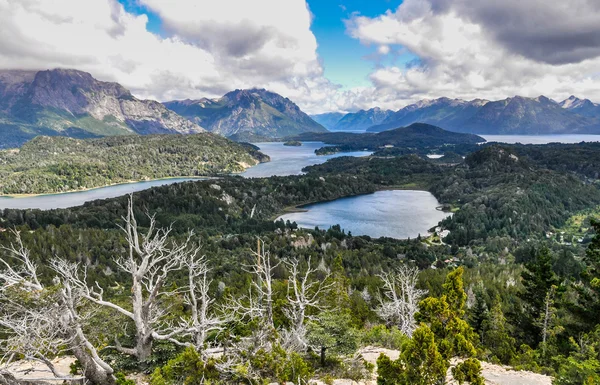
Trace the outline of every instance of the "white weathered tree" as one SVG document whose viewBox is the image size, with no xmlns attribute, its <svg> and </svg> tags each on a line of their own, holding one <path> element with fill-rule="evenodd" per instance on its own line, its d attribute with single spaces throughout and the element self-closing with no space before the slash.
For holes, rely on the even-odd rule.
<svg viewBox="0 0 600 385">
<path fill-rule="evenodd" d="M 324 308 L 321 304 L 321 299 L 331 287 L 333 284 L 329 279 L 329 273 L 324 279 L 319 281 L 311 279 L 312 275 L 320 269 L 317 267 L 312 268 L 311 259 L 309 256 L 306 269 L 302 272 L 299 260 L 296 258 L 286 261 L 285 264 L 289 272 L 287 300 L 289 305 L 283 309 L 285 315 L 291 323 L 290 330 L 281 331 L 282 339 L 282 344 L 287 348 L 291 350 L 301 351 L 306 349 L 308 345 L 306 337 L 306 328 L 305 321 L 308 319 L 314 320 L 316 318 L 306 314 L 309 309 L 324 310 Z"/>
<path fill-rule="evenodd" d="M 380 306 L 377 310 L 377 315 L 389 324 L 397 326 L 399 330 L 408 336 L 412 336 L 412 334 L 416 328 L 415 314 L 418 310 L 418 306 L 419 300 L 428 292 L 417 288 L 418 276 L 418 269 L 415 267 L 410 267 L 406 265 L 402 265 L 396 271 L 389 273 L 384 273 L 379 275 L 383 282 L 383 294 L 386 299 L 380 299 Z"/>
<path fill-rule="evenodd" d="M 556 286 L 552 285 L 548 291 L 545 296 L 543 308 L 536 323 L 540 328 L 540 332 L 542 339 L 542 353 L 545 357 L 546 354 L 548 338 L 552 337 L 564 330 L 557 322 L 557 318 L 555 304 Z"/>
<path fill-rule="evenodd" d="M 231 317 L 226 314 L 217 314 L 216 309 L 213 309 L 215 299 L 211 297 L 209 291 L 212 280 L 208 278 L 209 269 L 205 256 L 198 257 L 199 248 L 190 253 L 188 257 L 184 262 L 185 266 L 188 270 L 188 292 L 185 297 L 185 302 L 191 309 L 191 317 L 186 324 L 186 333 L 191 335 L 193 342 L 193 346 L 199 351 L 203 351 L 208 333 L 215 332 L 220 332 L 225 329 L 227 322 L 231 321 Z"/>
<path fill-rule="evenodd" d="M 169 239 L 172 228 L 157 228 L 155 217 L 149 215 L 149 228 L 143 233 L 139 227 L 134 214 L 132 197 L 129 198 L 127 216 L 123 217 L 124 223 L 122 227 L 128 246 L 128 254 L 114 260 L 119 269 L 131 277 L 131 308 L 126 308 L 103 298 L 104 289 L 98 284 L 90 285 L 86 281 L 86 271 L 71 274 L 67 279 L 73 287 L 79 288 L 86 299 L 96 304 L 114 310 L 132 321 L 135 327 L 135 347 L 123 347 L 116 337 L 114 349 L 122 353 L 134 356 L 141 362 L 146 361 L 152 352 L 153 340 L 168 340 L 179 343 L 174 337 L 185 333 L 187 327 L 180 325 L 169 325 L 164 322 L 164 317 L 168 311 L 168 297 L 175 293 L 163 290 L 165 284 L 175 271 L 182 269 L 183 263 L 194 250 L 190 247 L 191 233 L 183 243 L 177 243 Z"/>
<path fill-rule="evenodd" d="M 52 288 L 44 287 L 38 277 L 37 268 L 30 255 L 29 250 L 24 247 L 19 233 L 15 231 L 16 246 L 1 247 L 10 256 L 12 264 L 0 257 L 0 264 L 6 268 L 0 271 L 0 328 L 8 337 L 1 341 L 0 350 L 6 354 L 0 358 L 0 364 L 8 364 L 17 355 L 22 356 L 26 359 L 42 362 L 57 379 L 69 379 L 69 375 L 58 372 L 51 359 L 66 350 L 75 356 L 82 365 L 85 377 L 91 384 L 114 384 L 116 380 L 113 374 L 113 368 L 100 358 L 96 349 L 90 342 L 84 331 L 84 325 L 88 320 L 80 310 L 83 298 L 80 291 L 72 287 L 64 278 L 68 271 L 76 270 L 78 266 L 59 260 L 53 261 L 51 266 L 56 276 Z"/>
<path fill-rule="evenodd" d="M 239 339 L 227 347 L 226 354 L 223 361 L 217 364 L 217 369 L 226 377 L 238 377 L 242 376 L 253 383 L 261 381 L 258 368 L 253 368 L 247 357 L 257 354 L 260 350 L 269 351 L 279 342 L 276 337 L 273 315 L 273 280 L 274 270 L 281 262 L 273 263 L 269 252 L 265 251 L 265 246 L 263 240 L 257 239 L 257 250 L 252 252 L 254 259 L 252 264 L 243 266 L 244 270 L 253 275 L 253 280 L 248 291 L 248 294 L 240 297 L 229 297 L 223 306 L 227 312 L 239 320 L 258 320 L 257 327 L 250 336 Z M 241 373 L 240 368 L 245 368 Z"/>
<path fill-rule="evenodd" d="M 268 333 L 272 333 L 275 329 L 274 325 L 273 310 L 273 277 L 275 268 L 281 263 L 279 262 L 272 264 L 270 253 L 265 250 L 264 240 L 257 239 L 257 250 L 252 252 L 253 257 L 255 258 L 252 264 L 243 266 L 244 270 L 249 273 L 254 277 L 248 295 L 237 298 L 231 298 L 227 303 L 226 307 L 232 314 L 236 314 L 238 318 L 260 319 L 261 329 Z"/>
</svg>

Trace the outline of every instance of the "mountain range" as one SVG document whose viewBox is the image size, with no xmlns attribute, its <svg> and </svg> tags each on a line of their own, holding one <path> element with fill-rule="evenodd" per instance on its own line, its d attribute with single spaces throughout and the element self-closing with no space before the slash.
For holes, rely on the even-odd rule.
<svg viewBox="0 0 600 385">
<path fill-rule="evenodd" d="M 333 130 L 336 124 L 347 114 L 340 112 L 329 112 L 320 114 L 310 115 L 311 118 L 329 130 Z"/>
<path fill-rule="evenodd" d="M 251 89 L 243 90 L 239 89 L 228 93 L 217 99 L 208 99 L 172 101 L 164 103 L 166 107 L 213 132 L 233 139 L 246 141 L 285 137 L 299 134 L 305 132 L 326 132 L 326 128 L 313 120 L 289 99 L 264 89 Z"/>
<path fill-rule="evenodd" d="M 215 133 L 237 140 L 265 140 L 299 134 L 307 131 L 327 132 L 323 126 L 313 120 L 289 99 L 263 89 L 235 90 L 217 99 L 184 100 L 162 103 L 152 100 L 140 100 L 120 84 L 96 80 L 90 73 L 69 69 L 54 69 L 45 71 L 0 70 L 0 148 L 17 147 L 38 135 L 84 138 L 132 134 L 188 134 L 204 132 L 205 128 Z"/>
<path fill-rule="evenodd" d="M 172 101 L 163 103 L 135 98 L 129 90 L 117 83 L 96 80 L 89 73 L 70 69 L 55 69 L 42 71 L 0 70 L 0 148 L 16 147 L 39 135 L 85 138 L 130 134 L 198 133 L 207 130 L 240 141 L 261 141 L 293 136 L 308 132 L 347 131 L 379 132 L 409 125 L 416 122 L 430 124 L 456 132 L 483 134 L 600 134 L 600 104 L 573 96 L 559 103 L 541 95 L 535 98 L 516 96 L 496 101 L 477 99 L 469 101 L 445 98 L 420 101 L 396 111 L 373 108 L 345 114 L 338 112 L 309 116 L 289 99 L 264 89 L 247 89 L 231 91 L 220 98 Z"/>
<path fill-rule="evenodd" d="M 364 131 L 373 126 L 380 124 L 394 114 L 394 111 L 390 110 L 383 110 L 377 107 L 366 110 L 360 110 L 356 112 L 347 114 L 339 113 L 328 113 L 310 116 L 316 121 L 320 123 L 328 129 L 332 131 Z M 393 129 L 398 127 L 389 127 Z"/>
<path fill-rule="evenodd" d="M 544 96 L 529 98 L 517 96 L 497 101 L 489 101 L 478 99 L 470 101 L 444 98 L 421 101 L 403 108 L 393 114 L 380 124 L 369 127 L 366 131 L 373 132 L 379 132 L 417 122 L 432 124 L 452 131 L 482 134 L 510 134 L 514 135 L 525 134 L 531 135 L 542 134 L 600 134 L 600 107 L 586 99 L 579 99 L 573 96 L 559 103 Z"/>
<path fill-rule="evenodd" d="M 127 134 L 196 133 L 205 131 L 202 127 L 180 116 L 157 101 L 138 99 L 118 83 L 104 82 L 96 80 L 88 73 L 76 70 L 62 69 L 40 71 L 0 70 L 0 147 L 11 147 L 18 146 L 38 135 L 59 135 L 80 138 Z"/>
<path fill-rule="evenodd" d="M 586 99 L 582 99 L 572 96 L 561 102 L 556 102 L 544 96 L 533 98 L 517 96 L 497 101 L 490 101 L 482 99 L 476 99 L 469 101 L 444 97 L 431 100 L 422 100 L 396 111 L 375 108 L 345 114 L 341 113 L 327 113 L 311 116 L 332 131 L 358 131 L 379 132 L 409 125 L 417 122 L 435 125 L 451 131 L 481 134 L 526 134 L 530 135 L 543 134 L 600 134 L 600 105 Z"/>
</svg>

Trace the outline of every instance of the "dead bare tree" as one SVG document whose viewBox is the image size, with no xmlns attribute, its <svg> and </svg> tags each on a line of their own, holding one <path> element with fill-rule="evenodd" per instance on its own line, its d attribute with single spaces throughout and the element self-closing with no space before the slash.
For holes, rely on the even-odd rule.
<svg viewBox="0 0 600 385">
<path fill-rule="evenodd" d="M 390 324 L 398 326 L 399 330 L 408 336 L 411 336 L 416 327 L 414 315 L 418 310 L 418 305 L 419 301 L 428 291 L 417 289 L 418 271 L 417 267 L 411 267 L 402 264 L 395 272 L 379 274 L 384 284 L 383 289 L 383 294 L 386 300 L 380 299 L 380 306 L 377 310 L 378 316 Z"/>
<path fill-rule="evenodd" d="M 29 251 L 24 247 L 19 233 L 15 231 L 16 245 L 1 248 L 8 252 L 14 263 L 9 263 L 0 257 L 0 264 L 7 267 L 0 272 L 0 303 L 2 304 L 0 312 L 0 328 L 9 336 L 0 342 L 2 346 L 0 350 L 6 353 L 0 359 L 0 366 L 9 364 L 15 355 L 22 355 L 25 359 L 43 362 L 57 379 L 71 379 L 69 375 L 58 372 L 51 360 L 65 349 L 74 355 L 84 367 L 84 376 L 93 384 L 114 384 L 116 380 L 111 367 L 99 357 L 96 349 L 90 342 L 83 330 L 83 325 L 86 321 L 79 311 L 82 298 L 81 294 L 62 279 L 66 270 L 75 270 L 77 265 L 57 262 L 50 265 L 57 275 L 53 283 L 56 287 L 46 288 L 39 281 L 36 264 L 31 259 Z"/>
<path fill-rule="evenodd" d="M 280 262 L 272 264 L 270 253 L 264 250 L 264 241 L 257 239 L 257 251 L 251 252 L 255 258 L 253 264 L 243 266 L 245 271 L 253 275 L 254 279 L 249 290 L 248 295 L 237 298 L 231 298 L 225 307 L 233 314 L 240 318 L 260 319 L 261 328 L 271 333 L 275 330 L 273 316 L 273 277 L 274 269 L 278 266 Z"/>
<path fill-rule="evenodd" d="M 552 285 L 545 296 L 543 311 L 541 313 L 536 323 L 541 328 L 542 345 L 541 343 L 543 357 L 546 355 L 548 338 L 556 335 L 564 330 L 560 325 L 557 325 L 556 318 L 555 298 L 557 286 Z"/>
<path fill-rule="evenodd" d="M 285 264 L 289 272 L 288 283 L 288 291 L 287 298 L 289 305 L 283 310 L 286 317 L 290 320 L 291 326 L 290 330 L 285 331 L 281 331 L 283 346 L 292 350 L 302 351 L 306 349 L 308 345 L 306 338 L 306 331 L 305 320 L 314 318 L 307 314 L 307 310 L 312 309 L 322 310 L 325 308 L 321 304 L 321 297 L 330 289 L 333 284 L 329 279 L 329 274 L 321 281 L 312 280 L 311 276 L 320 269 L 311 265 L 311 258 L 309 257 L 305 271 L 301 271 L 299 260 L 295 258 L 285 262 Z"/>
<path fill-rule="evenodd" d="M 116 345 L 112 347 L 122 353 L 134 356 L 141 362 L 146 361 L 151 354 L 153 341 L 158 340 L 168 340 L 179 343 L 174 337 L 186 332 L 185 326 L 168 325 L 163 322 L 164 316 L 169 310 L 160 306 L 162 300 L 174 293 L 162 291 L 166 280 L 176 271 L 181 269 L 184 261 L 193 250 L 188 247 L 192 234 L 182 243 L 171 242 L 169 238 L 171 227 L 165 229 L 156 227 L 155 217 L 148 215 L 150 223 L 146 232 L 142 233 L 134 216 L 133 201 L 131 196 L 128 203 L 128 211 L 122 227 L 129 249 L 127 255 L 118 258 L 115 262 L 120 270 L 130 275 L 132 281 L 131 292 L 131 310 L 125 308 L 103 298 L 103 288 L 97 283 L 90 287 L 86 281 L 86 271 L 73 273 L 66 278 L 72 286 L 78 288 L 86 299 L 94 303 L 111 309 L 132 320 L 135 326 L 136 345 L 130 348 L 122 346 L 120 342 L 115 338 Z"/>
<path fill-rule="evenodd" d="M 192 317 L 188 322 L 187 333 L 192 334 L 193 344 L 198 351 L 203 351 L 208 333 L 213 332 L 219 332 L 224 330 L 226 324 L 232 318 L 225 314 L 218 316 L 212 308 L 215 301 L 209 294 L 209 289 L 212 281 L 207 277 L 210 270 L 207 264 L 205 256 L 197 257 L 199 248 L 190 253 L 184 263 L 188 271 L 188 292 L 185 298 L 186 303 L 191 307 Z"/>
</svg>

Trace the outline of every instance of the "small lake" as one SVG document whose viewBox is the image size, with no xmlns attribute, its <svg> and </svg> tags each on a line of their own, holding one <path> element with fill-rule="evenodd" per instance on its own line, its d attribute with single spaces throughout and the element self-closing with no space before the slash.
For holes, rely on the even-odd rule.
<svg viewBox="0 0 600 385">
<path fill-rule="evenodd" d="M 264 153 L 271 157 L 271 162 L 263 163 L 248 169 L 240 175 L 250 178 L 276 176 L 297 175 L 302 174 L 302 168 L 312 165 L 324 163 L 329 159 L 342 156 L 367 156 L 372 153 L 369 151 L 347 152 L 320 156 L 315 154 L 314 151 L 327 145 L 321 142 L 303 142 L 303 146 L 285 146 L 280 142 L 267 142 L 263 143 L 253 143 Z"/>
<path fill-rule="evenodd" d="M 439 221 L 451 215 L 436 209 L 440 204 L 432 194 L 424 191 L 402 190 L 387 190 L 359 196 L 344 198 L 332 201 L 308 205 L 304 207 L 307 211 L 286 214 L 278 218 L 286 221 L 295 222 L 301 227 L 327 229 L 333 225 L 339 224 L 346 232 L 350 232 L 354 235 L 366 235 L 377 238 L 382 236 L 400 239 L 415 238 L 420 234 L 424 237 L 431 228 L 437 225 Z"/>
<path fill-rule="evenodd" d="M 523 144 L 544 144 L 556 142 L 561 143 L 600 142 L 600 135 L 485 135 L 477 134 L 490 142 L 498 142 L 510 144 L 520 143 Z"/>
<path fill-rule="evenodd" d="M 112 198 L 125 195 L 158 186 L 194 180 L 200 180 L 203 178 L 170 178 L 132 183 L 128 183 L 92 189 L 78 192 L 51 194 L 15 198 L 11 197 L 0 197 L 0 209 L 6 208 L 23 209 L 41 209 L 46 210 L 60 208 L 67 208 L 82 205 L 86 202 L 101 199 Z"/>
</svg>

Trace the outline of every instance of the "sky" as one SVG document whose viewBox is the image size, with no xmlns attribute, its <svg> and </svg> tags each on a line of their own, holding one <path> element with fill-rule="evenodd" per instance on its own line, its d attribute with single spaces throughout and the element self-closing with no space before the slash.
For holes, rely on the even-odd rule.
<svg viewBox="0 0 600 385">
<path fill-rule="evenodd" d="M 74 68 L 89 72 L 99 80 L 119 82 L 139 97 L 163 101 L 188 98 L 217 97 L 237 88 L 265 88 L 290 98 L 308 113 L 345 112 L 377 107 L 396 110 L 419 100 L 441 97 L 496 100 L 518 95 L 532 97 L 542 95 L 561 100 L 573 94 L 600 102 L 600 1 L 596 0 L 402 0 L 219 0 L 0 0 L 0 69 L 25 69 Z"/>
</svg>

